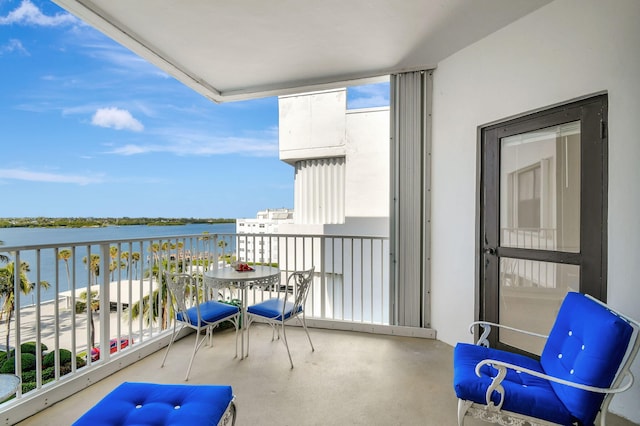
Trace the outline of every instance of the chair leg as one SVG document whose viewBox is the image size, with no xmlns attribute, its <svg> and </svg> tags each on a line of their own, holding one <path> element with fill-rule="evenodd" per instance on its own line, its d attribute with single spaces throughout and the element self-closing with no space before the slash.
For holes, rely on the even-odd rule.
<svg viewBox="0 0 640 426">
<path fill-rule="evenodd" d="M 311 340 L 310 335 L 307 328 L 305 319 L 303 314 L 303 316 L 302 318 L 298 317 L 305 331 L 311 346 L 312 350 L 312 352 L 315 351 L 313 344 Z"/>
<path fill-rule="evenodd" d="M 193 351 L 189 364 L 185 378 L 185 381 L 188 381 L 189 376 L 195 356 L 201 345 L 206 341 L 207 337 L 206 335 L 201 339 L 199 338 L 200 330 L 201 329 L 197 329 L 195 333 L 195 342 Z M 209 333 L 209 329 L 207 326 L 207 331 L 205 332 Z"/>
<path fill-rule="evenodd" d="M 241 316 L 237 316 L 235 320 L 235 358 L 239 357 L 238 356 L 238 332 L 242 333 L 242 331 L 240 321 Z M 247 336 L 247 354 L 248 352 L 248 334 Z M 244 338 L 242 335 L 240 337 Z"/>
<path fill-rule="evenodd" d="M 246 314 L 242 319 L 243 323 L 239 328 L 241 335 L 241 337 L 244 341 L 244 333 L 246 332 L 247 343 L 246 354 L 244 353 L 241 354 L 241 360 L 246 356 L 248 357 L 249 352 L 250 332 L 251 323 L 253 322 L 250 314 Z M 237 352 L 237 334 L 236 336 L 236 354 Z"/>
<path fill-rule="evenodd" d="M 287 340 L 284 321 L 280 324 L 282 324 L 282 334 L 283 338 L 282 340 L 286 347 L 290 362 L 292 370 L 294 367 L 290 353 L 290 352 Z"/>
<path fill-rule="evenodd" d="M 181 326 L 180 330 L 176 331 L 176 325 L 174 322 L 174 330 L 172 335 L 168 347 L 167 345 L 167 350 L 166 350 L 162 361 L 161 368 L 164 367 L 165 362 L 170 349 L 172 345 L 175 340 L 177 334 L 182 328 Z"/>
<path fill-rule="evenodd" d="M 458 399 L 458 424 L 459 426 L 463 426 L 466 413 L 473 403 L 472 401 L 468 401 L 460 399 Z"/>
</svg>

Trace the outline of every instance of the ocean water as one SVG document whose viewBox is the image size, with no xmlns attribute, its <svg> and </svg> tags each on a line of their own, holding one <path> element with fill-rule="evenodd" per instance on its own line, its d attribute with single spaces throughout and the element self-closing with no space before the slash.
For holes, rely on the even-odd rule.
<svg viewBox="0 0 640 426">
<path fill-rule="evenodd" d="M 215 234 L 230 234 L 235 233 L 235 223 L 224 223 L 222 224 L 190 224 L 179 226 L 154 226 L 138 225 L 114 227 L 90 228 L 0 228 L 0 253 L 13 257 L 9 250 L 13 247 L 21 247 L 34 245 L 87 242 L 92 242 L 106 240 L 126 240 L 134 238 L 156 238 L 181 235 L 195 235 L 204 233 Z M 56 260 L 54 249 L 43 249 L 40 253 L 40 269 L 36 268 L 37 262 L 35 251 L 29 250 L 21 251 L 21 261 L 29 262 L 30 270 L 27 274 L 30 282 L 46 281 L 51 285 L 49 289 L 40 288 L 40 302 L 54 300 L 56 295 L 69 289 L 69 285 L 64 262 Z M 76 282 L 76 288 L 85 287 L 89 278 L 87 267 L 81 260 L 87 255 L 85 247 L 77 247 L 76 252 L 75 270 Z M 20 294 L 20 305 L 25 306 L 37 303 L 37 294 L 35 290 L 26 295 Z M 149 254 L 146 243 L 141 253 L 141 258 L 147 258 Z M 235 240 L 231 239 L 231 245 L 225 249 L 227 253 L 233 253 Z M 92 246 L 91 253 L 99 254 L 98 246 Z M 133 251 L 139 251 L 139 245 L 134 245 Z M 126 276 L 125 270 L 120 271 L 124 280 Z M 129 250 L 128 245 L 123 245 L 122 250 Z M 132 277 L 137 280 L 142 277 Z M 102 280 L 101 274 L 98 281 Z"/>
<path fill-rule="evenodd" d="M 191 224 L 176 226 L 148 226 L 144 225 L 114 226 L 95 228 L 0 228 L 0 241 L 4 242 L 0 247 L 0 252 L 5 247 L 44 244 L 52 244 L 68 242 L 76 242 L 106 240 L 114 240 L 134 238 L 148 238 L 175 235 L 198 234 L 205 232 L 212 234 L 219 233 L 235 233 L 235 223 L 224 223 L 220 224 Z"/>
</svg>

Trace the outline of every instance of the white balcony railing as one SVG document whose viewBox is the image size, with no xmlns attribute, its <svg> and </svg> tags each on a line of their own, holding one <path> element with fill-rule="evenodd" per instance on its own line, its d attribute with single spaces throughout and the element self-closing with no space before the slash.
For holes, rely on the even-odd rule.
<svg viewBox="0 0 640 426">
<path fill-rule="evenodd" d="M 256 247 L 264 250 L 240 252 L 240 261 L 278 265 L 283 283 L 290 271 L 315 267 L 314 284 L 307 301 L 306 312 L 310 321 L 355 324 L 380 327 L 389 326 L 390 310 L 389 271 L 389 241 L 382 237 L 248 234 L 209 234 L 205 234 L 119 241 L 97 241 L 14 247 L 2 246 L 0 253 L 9 257 L 9 263 L 0 263 L 0 296 L 3 301 L 0 335 L 0 370 L 22 376 L 22 385 L 15 397 L 3 403 L 0 410 L 7 409 L 81 377 L 93 381 L 161 348 L 166 343 L 172 319 L 164 302 L 167 296 L 158 278 L 165 269 L 175 269 L 199 276 L 206 269 L 224 267 L 236 258 L 236 247 Z M 270 297 L 273 290 L 256 289 L 250 290 L 249 303 Z M 230 289 L 220 297 L 228 300 L 236 297 Z M 9 353 L 1 351 L 8 345 Z"/>
</svg>

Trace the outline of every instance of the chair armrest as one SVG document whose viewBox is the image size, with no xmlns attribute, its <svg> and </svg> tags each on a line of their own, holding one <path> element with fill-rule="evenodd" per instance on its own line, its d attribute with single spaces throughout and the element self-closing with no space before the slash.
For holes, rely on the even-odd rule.
<svg viewBox="0 0 640 426">
<path fill-rule="evenodd" d="M 477 321 L 470 324 L 469 329 L 473 335 L 473 328 L 477 325 L 481 326 L 483 330 L 481 335 L 476 343 L 478 345 L 489 347 L 488 337 L 491 331 L 491 326 L 493 326 L 528 335 L 545 339 L 549 336 L 525 330 L 519 329 L 504 325 L 485 321 Z"/>
<path fill-rule="evenodd" d="M 504 399 L 504 389 L 501 384 L 507 373 L 507 369 L 509 369 L 534 376 L 543 379 L 587 391 L 606 394 L 616 394 L 628 390 L 632 385 L 634 381 L 633 376 L 630 372 L 625 372 L 624 379 L 628 382 L 615 388 L 600 388 L 573 382 L 552 376 L 505 362 L 490 359 L 486 359 L 479 362 L 475 368 L 475 372 L 478 377 L 481 377 L 480 368 L 485 365 L 489 365 L 498 370 L 498 373 L 487 390 L 485 396 L 487 406 L 495 405 L 491 400 L 491 396 L 495 390 L 500 396 L 500 401 L 496 409 L 501 409 Z"/>
</svg>

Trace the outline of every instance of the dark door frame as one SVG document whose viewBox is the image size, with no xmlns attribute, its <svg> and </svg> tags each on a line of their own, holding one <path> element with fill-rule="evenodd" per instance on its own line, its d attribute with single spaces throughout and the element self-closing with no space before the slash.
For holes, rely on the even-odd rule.
<svg viewBox="0 0 640 426">
<path fill-rule="evenodd" d="M 500 323 L 499 312 L 499 264 L 502 257 L 578 265 L 580 269 L 580 291 L 606 302 L 607 284 L 607 216 L 608 146 L 607 121 L 608 107 L 607 94 L 586 98 L 519 117 L 479 128 L 479 190 L 477 250 L 478 303 L 477 312 L 479 320 Z M 578 253 L 506 247 L 500 247 L 500 217 L 499 213 L 500 173 L 500 142 L 501 138 L 580 120 L 581 142 L 580 237 L 580 249 Z M 490 344 L 495 347 L 501 347 L 495 332 Z"/>
</svg>

